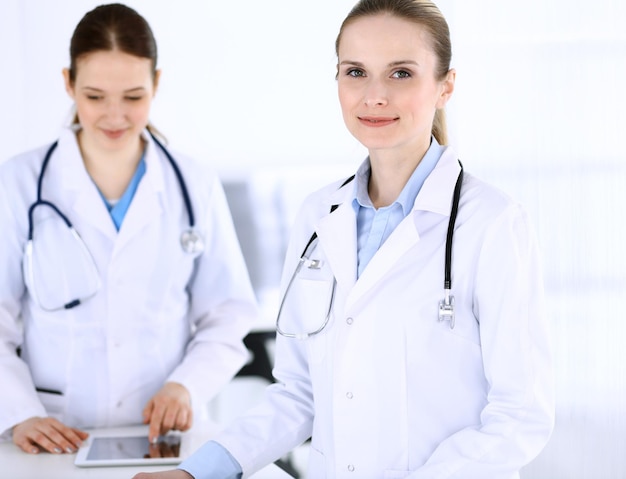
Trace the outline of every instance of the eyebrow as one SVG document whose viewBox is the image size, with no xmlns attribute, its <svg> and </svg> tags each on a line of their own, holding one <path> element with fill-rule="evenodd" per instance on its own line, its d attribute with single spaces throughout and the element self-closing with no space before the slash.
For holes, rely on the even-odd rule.
<svg viewBox="0 0 626 479">
<path fill-rule="evenodd" d="M 124 91 L 124 93 L 138 92 L 145 91 L 145 87 L 135 87 Z M 84 86 L 86 87 L 82 87 L 82 90 L 88 90 L 96 92 L 104 92 L 104 90 L 97 88 L 89 86 Z"/>
<path fill-rule="evenodd" d="M 420 64 L 413 60 L 400 60 L 398 61 L 394 61 L 388 64 L 389 65 L 387 66 L 392 68 L 398 66 L 410 64 L 412 65 L 419 66 L 419 65 Z M 364 64 L 362 62 L 348 60 L 340 62 L 340 65 L 350 65 L 360 67 L 364 67 Z"/>
</svg>

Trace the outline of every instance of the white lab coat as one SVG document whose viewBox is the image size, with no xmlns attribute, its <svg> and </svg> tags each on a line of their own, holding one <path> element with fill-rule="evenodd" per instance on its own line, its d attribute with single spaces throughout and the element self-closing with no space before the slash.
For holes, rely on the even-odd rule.
<svg viewBox="0 0 626 479">
<path fill-rule="evenodd" d="M 205 237 L 205 252 L 195 256 L 182 252 L 179 235 L 190 225 L 180 188 L 171 165 L 147 133 L 146 170 L 118 233 L 100 195 L 84 167 L 73 130 L 64 130 L 44 176 L 42 196 L 67 215 L 92 253 L 103 284 L 96 296 L 76 308 L 52 313 L 43 312 L 33 301 L 22 276 L 22 258 L 27 235 L 28 207 L 35 201 L 37 180 L 48 145 L 0 164 L 0 385 L 0 433 L 29 417 L 49 415 L 75 427 L 101 427 L 142 423 L 142 408 L 167 380 L 183 383 L 191 393 L 194 410 L 199 413 L 248 359 L 242 340 L 257 314 L 256 303 L 221 184 L 210 169 L 178 153 L 172 153 L 184 176 L 194 209 L 197 227 Z M 48 208 L 36 208 L 35 236 L 49 218 L 59 219 Z M 36 393 L 34 387 L 57 391 L 64 394 Z M 21 346 L 21 359 L 16 354 L 16 347 Z"/>
<path fill-rule="evenodd" d="M 320 242 L 310 257 L 323 261 L 320 270 L 305 268 L 292 285 L 280 324 L 284 331 L 313 331 L 320 323 L 328 303 L 333 275 L 338 283 L 329 325 L 319 334 L 306 340 L 277 337 L 275 371 L 278 383 L 269 387 L 264 402 L 248 416 L 235 423 L 217 439 L 241 463 L 245 476 L 312 436 L 308 478 L 398 478 L 425 479 L 450 478 L 511 479 L 519 477 L 519 469 L 539 453 L 551 434 L 554 418 L 553 378 L 537 245 L 527 217 L 521 207 L 499 191 L 466 173 L 456 223 L 452 256 L 452 292 L 456 301 L 456 327 L 452 329 L 447 321 L 438 322 L 438 303 L 443 297 L 445 241 L 454 187 L 459 171 L 456 153 L 448 147 L 417 197 L 414 208 L 380 248 L 357 281 L 356 218 L 352 202 L 354 184 L 339 189 L 340 181 L 315 193 L 306 200 L 294 227 L 283 275 L 283 291 L 312 232 L 316 231 Z M 332 204 L 341 205 L 332 213 L 328 213 Z"/>
</svg>

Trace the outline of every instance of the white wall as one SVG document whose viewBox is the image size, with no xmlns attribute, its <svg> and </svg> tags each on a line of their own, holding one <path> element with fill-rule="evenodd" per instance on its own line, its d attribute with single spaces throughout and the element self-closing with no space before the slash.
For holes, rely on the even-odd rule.
<svg viewBox="0 0 626 479">
<path fill-rule="evenodd" d="M 626 227 L 624 218 L 626 167 L 624 148 L 626 128 L 626 4 L 620 1 L 528 0 L 523 2 L 444 0 L 438 3 L 452 26 L 457 88 L 449 107 L 452 137 L 467 170 L 505 189 L 528 206 L 541 240 L 556 358 L 558 404 L 556 432 L 544 453 L 524 471 L 524 479 L 611 479 L 626 476 L 626 323 L 621 307 L 626 294 Z M 323 163 L 329 176 L 354 169 L 365 153 L 343 128 L 335 90 L 333 43 L 340 23 L 352 4 L 352 0 L 297 1 L 289 0 L 221 2 L 134 0 L 128 2 L 149 20 L 158 39 L 163 80 L 153 111 L 153 120 L 174 146 L 213 163 L 226 178 L 243 177 L 266 178 L 298 170 L 303 177 Z M 71 108 L 62 86 L 61 68 L 67 65 L 69 37 L 80 16 L 99 2 L 88 0 L 3 0 L 0 12 L 0 159 L 53 140 Z M 318 175 L 307 184 L 311 189 L 327 179 Z"/>
<path fill-rule="evenodd" d="M 160 54 L 159 65 L 163 71 L 161 85 L 153 107 L 153 121 L 166 135 L 173 146 L 223 167 L 315 161 L 343 161 L 361 150 L 343 127 L 335 92 L 333 40 L 342 18 L 351 6 L 351 1 L 301 2 L 289 0 L 218 2 L 147 0 L 132 0 L 125 3 L 135 8 L 149 21 L 156 36 Z M 23 150 L 52 140 L 67 117 L 71 104 L 64 90 L 61 69 L 69 64 L 69 43 L 73 29 L 84 13 L 102 2 L 94 0 L 3 0 L 0 12 L 0 63 L 3 73 L 0 79 L 0 131 L 5 132 L 0 149 L 0 160 Z"/>
</svg>

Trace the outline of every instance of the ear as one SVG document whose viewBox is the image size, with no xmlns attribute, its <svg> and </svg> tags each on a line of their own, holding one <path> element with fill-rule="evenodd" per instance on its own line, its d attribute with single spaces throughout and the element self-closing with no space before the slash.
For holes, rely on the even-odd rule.
<svg viewBox="0 0 626 479">
<path fill-rule="evenodd" d="M 68 68 L 64 68 L 62 71 L 63 77 L 64 79 L 65 89 L 69 96 L 74 100 L 75 100 L 75 92 L 73 84 L 71 83 L 70 76 L 70 72 Z"/>
<path fill-rule="evenodd" d="M 439 109 L 443 108 L 451 97 L 454 90 L 456 76 L 456 72 L 454 69 L 450 69 L 447 73 L 445 78 L 441 82 L 441 92 L 437 102 L 436 108 Z"/>
<path fill-rule="evenodd" d="M 157 94 L 156 93 L 158 89 L 159 84 L 161 75 L 161 70 L 159 69 L 157 69 L 154 74 L 153 91 L 153 96 Z"/>
</svg>

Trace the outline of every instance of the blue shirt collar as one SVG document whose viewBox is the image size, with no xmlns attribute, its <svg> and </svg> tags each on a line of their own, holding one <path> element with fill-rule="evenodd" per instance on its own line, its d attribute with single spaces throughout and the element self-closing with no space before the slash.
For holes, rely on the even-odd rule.
<svg viewBox="0 0 626 479">
<path fill-rule="evenodd" d="M 119 230 L 137 190 L 140 182 L 146 171 L 145 154 L 145 148 L 135 172 L 130 182 L 122 196 L 115 204 L 110 204 L 101 192 L 98 190 L 110 214 L 116 228 L 119 232 Z"/>
</svg>

